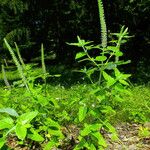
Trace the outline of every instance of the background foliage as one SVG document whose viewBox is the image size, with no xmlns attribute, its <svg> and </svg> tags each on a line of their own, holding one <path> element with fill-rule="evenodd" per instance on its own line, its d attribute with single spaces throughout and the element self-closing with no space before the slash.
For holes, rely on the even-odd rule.
<svg viewBox="0 0 150 150">
<path fill-rule="evenodd" d="M 9 57 L 9 55 L 6 51 L 3 45 L 3 38 L 5 37 L 12 46 L 14 41 L 18 43 L 22 55 L 27 62 L 31 61 L 31 59 L 40 55 L 40 44 L 43 43 L 47 49 L 45 51 L 48 56 L 52 53 L 56 53 L 56 61 L 49 61 L 50 64 L 59 63 L 63 63 L 73 65 L 75 61 L 75 55 L 78 49 L 66 45 L 66 42 L 73 42 L 77 35 L 77 34 L 81 34 L 79 36 L 86 39 L 99 42 L 99 32 L 98 14 L 97 1 L 83 0 L 78 1 L 76 0 L 51 0 L 51 3 L 47 0 L 39 1 L 41 0 L 0 0 L 0 12 L 1 10 L 0 19 L 0 46 L 1 60 L 5 57 Z M 147 65 L 149 58 L 150 53 L 149 51 L 150 45 L 149 38 L 150 34 L 149 21 L 149 16 L 148 16 L 150 1 L 148 0 L 125 0 L 123 1 L 115 0 L 115 2 L 110 0 L 105 0 L 104 3 L 105 13 L 107 25 L 109 32 L 117 32 L 121 25 L 128 26 L 130 34 L 134 36 L 126 45 L 122 47 L 122 50 L 126 49 L 124 58 L 129 59 L 133 62 L 129 65 L 128 69 L 133 75 L 134 80 L 140 72 L 143 79 L 146 83 L 148 81 L 149 77 L 145 71 L 148 70 Z M 142 69 L 143 74 L 139 70 L 139 65 Z M 96 55 L 96 52 L 93 53 Z"/>
</svg>

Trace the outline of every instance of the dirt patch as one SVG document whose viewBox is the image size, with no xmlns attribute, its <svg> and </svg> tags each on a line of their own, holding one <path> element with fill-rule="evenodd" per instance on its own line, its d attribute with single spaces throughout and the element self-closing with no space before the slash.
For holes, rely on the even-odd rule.
<svg viewBox="0 0 150 150">
<path fill-rule="evenodd" d="M 112 135 L 108 133 L 104 133 L 104 137 L 106 138 L 108 143 L 108 148 L 107 146 L 106 150 L 150 150 L 150 137 L 140 137 L 139 134 L 139 130 L 142 125 L 138 124 L 133 124 L 125 123 L 117 126 L 116 125 L 116 129 L 118 133 L 119 140 L 115 141 L 112 141 L 111 138 Z M 77 141 L 76 139 L 79 132 L 79 130 L 73 126 L 71 126 L 65 131 L 66 135 L 66 140 L 64 140 L 64 144 L 63 144 L 62 148 L 56 149 L 54 150 L 73 150 L 74 145 Z M 36 143 L 32 143 L 32 146 L 29 147 L 28 143 L 24 144 L 26 145 L 21 145 L 17 144 L 17 138 L 15 137 L 9 137 L 8 140 L 7 145 L 14 150 L 42 150 L 42 148 Z M 146 124 L 146 128 L 148 128 L 149 130 L 150 131 L 149 124 Z M 65 127 L 64 131 L 66 129 Z M 29 144 L 31 145 L 31 143 Z"/>
<path fill-rule="evenodd" d="M 109 145 L 107 149 L 105 150 L 150 150 L 150 137 L 139 137 L 139 130 L 141 126 L 142 125 L 136 124 L 132 124 L 124 123 L 126 124 L 118 125 L 116 128 L 118 132 L 119 137 L 119 141 L 115 142 L 113 142 L 109 139 L 111 139 L 111 134 L 107 134 L 107 132 L 104 136 L 107 138 L 108 142 L 108 146 Z"/>
</svg>

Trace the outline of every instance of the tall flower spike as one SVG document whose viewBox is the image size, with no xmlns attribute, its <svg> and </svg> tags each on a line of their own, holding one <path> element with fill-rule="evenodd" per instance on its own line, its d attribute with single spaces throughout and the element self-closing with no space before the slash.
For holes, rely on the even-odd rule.
<svg viewBox="0 0 150 150">
<path fill-rule="evenodd" d="M 99 14 L 100 23 L 101 29 L 101 44 L 103 48 L 107 47 L 107 30 L 105 18 L 104 10 L 102 0 L 98 0 L 98 4 Z"/>
</svg>

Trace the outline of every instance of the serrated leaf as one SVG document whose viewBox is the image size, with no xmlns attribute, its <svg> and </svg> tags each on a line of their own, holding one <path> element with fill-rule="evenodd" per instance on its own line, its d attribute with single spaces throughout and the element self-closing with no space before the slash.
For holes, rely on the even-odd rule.
<svg viewBox="0 0 150 150">
<path fill-rule="evenodd" d="M 10 108 L 1 108 L 0 111 L 2 113 L 6 113 L 12 116 L 16 117 L 20 116 L 18 114 L 14 109 Z"/>
<path fill-rule="evenodd" d="M 104 78 L 107 82 L 107 86 L 111 86 L 116 83 L 116 80 L 109 75 L 104 71 L 103 72 L 103 76 Z"/>
<path fill-rule="evenodd" d="M 107 60 L 107 57 L 105 56 L 98 56 L 94 59 L 97 61 L 103 61 Z"/>
<path fill-rule="evenodd" d="M 26 136 L 27 132 L 27 128 L 24 126 L 18 123 L 16 126 L 15 130 L 16 134 L 19 139 L 24 140 Z"/>
<path fill-rule="evenodd" d="M 75 59 L 78 59 L 83 57 L 87 55 L 86 54 L 85 52 L 79 52 L 78 54 L 77 52 Z"/>
<path fill-rule="evenodd" d="M 85 106 L 80 106 L 78 114 L 79 120 L 81 122 L 85 119 L 87 112 L 87 107 Z"/>
<path fill-rule="evenodd" d="M 0 121 L 0 130 L 8 128 L 8 129 L 12 127 L 13 125 L 13 121 L 14 123 L 13 119 L 9 118 L 5 118 L 1 120 Z"/>
<path fill-rule="evenodd" d="M 32 111 L 34 112 L 30 112 L 22 114 L 17 120 L 17 122 L 21 123 L 23 125 L 29 123 L 30 123 L 30 121 L 36 117 L 38 113 L 38 111 Z"/>
</svg>

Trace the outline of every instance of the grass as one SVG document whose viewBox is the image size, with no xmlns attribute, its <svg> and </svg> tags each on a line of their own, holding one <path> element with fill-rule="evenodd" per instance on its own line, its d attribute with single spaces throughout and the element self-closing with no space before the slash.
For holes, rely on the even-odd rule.
<svg viewBox="0 0 150 150">
<path fill-rule="evenodd" d="M 118 110 L 117 115 L 116 117 L 118 121 L 116 122 L 138 122 L 142 123 L 145 122 L 149 122 L 150 120 L 149 115 L 150 117 L 150 86 L 148 85 L 135 85 L 135 86 L 131 88 L 131 93 L 133 93 L 129 96 L 124 96 L 124 102 L 120 105 L 123 106 L 119 109 Z"/>
<path fill-rule="evenodd" d="M 15 69 L 6 71 L 6 75 L 11 84 L 15 81 L 19 80 L 19 84 L 15 85 L 10 91 L 4 86 L 4 82 L 1 77 L 2 84 L 0 86 L 0 108 L 12 108 L 20 115 L 26 115 L 29 113 L 33 114 L 38 109 L 39 114 L 35 121 L 32 121 L 29 127 L 27 127 L 27 133 L 26 138 L 30 138 L 29 136 L 34 129 L 35 135 L 36 136 L 46 143 L 41 143 L 37 139 L 37 143 L 32 143 L 35 139 L 30 140 L 31 144 L 27 145 L 31 148 L 34 144 L 42 147 L 46 147 L 43 144 L 48 144 L 45 136 L 50 134 L 53 130 L 52 138 L 57 140 L 54 142 L 57 144 L 63 138 L 62 133 L 66 136 L 63 142 L 68 141 L 67 144 L 61 143 L 61 146 L 69 147 L 72 142 L 67 139 L 70 134 L 74 134 L 74 130 L 80 130 L 80 133 L 84 131 L 84 126 L 88 123 L 92 123 L 89 125 L 95 131 L 99 134 L 99 130 L 95 129 L 95 124 L 99 129 L 99 125 L 96 121 L 100 119 L 104 119 L 103 124 L 106 125 L 106 131 L 111 132 L 114 136 L 117 135 L 114 127 L 119 124 L 124 122 L 133 123 L 141 123 L 150 122 L 150 100 L 150 85 L 144 86 L 135 85 L 129 88 L 130 94 L 122 93 L 122 100 L 118 101 L 109 95 L 109 100 L 103 101 L 98 102 L 98 96 L 101 96 L 102 92 L 97 94 L 91 94 L 97 90 L 94 85 L 88 83 L 82 74 L 77 74 L 66 68 L 60 65 L 61 66 L 54 66 L 47 69 L 52 75 L 57 73 L 62 75 L 59 77 L 52 77 L 48 78 L 47 82 L 46 91 L 43 83 L 41 78 L 33 78 L 35 82 L 29 82 L 30 86 L 31 93 L 26 90 L 22 85 L 21 81 L 16 70 Z M 32 69 L 30 69 L 31 76 L 35 77 L 37 74 L 42 72 L 42 69 L 35 67 Z M 20 128 L 16 124 L 15 129 L 18 138 L 21 137 L 22 131 L 17 132 L 17 127 Z M 1 119 L 7 116 L 6 114 L 0 112 L 0 117 Z M 73 140 L 77 140 L 79 132 L 76 132 Z M 81 119 L 85 117 L 87 123 Z M 73 143 L 72 148 L 77 144 Z M 73 131 L 70 129 L 73 125 Z M 48 125 L 51 123 L 52 127 Z M 28 65 L 25 67 L 31 67 Z M 87 116 L 84 116 L 85 112 Z M 51 137 L 49 139 L 51 142 Z M 100 112 L 99 114 L 96 112 Z M 16 120 L 13 122 L 17 122 Z M 97 123 L 93 123 L 94 121 Z M 0 131 L 0 135 L 2 134 Z M 100 139 L 100 141 L 104 138 Z M 89 136 L 90 139 L 90 133 Z"/>
<path fill-rule="evenodd" d="M 120 122 L 138 122 L 142 123 L 148 121 L 150 121 L 149 117 L 150 115 L 150 87 L 149 85 L 145 85 L 139 86 L 141 85 L 136 85 L 132 87 L 131 88 L 131 95 L 126 96 L 126 95 L 123 96 L 123 100 L 119 105 L 115 104 L 114 105 L 114 110 L 115 108 L 117 112 L 116 115 L 112 118 L 112 122 L 113 124 L 117 124 Z M 53 99 L 57 99 L 63 101 L 73 101 L 73 99 L 82 99 L 83 96 L 87 101 L 93 99 L 94 102 L 94 97 L 89 97 L 89 93 L 91 88 L 91 85 L 86 83 L 83 78 L 80 76 L 83 81 L 80 83 L 78 83 L 75 78 L 72 82 L 73 75 L 68 78 L 68 74 L 66 70 L 66 72 L 64 72 L 64 68 L 61 66 L 59 67 L 54 66 L 53 68 L 49 68 L 50 71 L 55 74 L 56 68 L 58 68 L 60 75 L 62 72 L 62 76 L 58 78 L 57 77 L 51 78 L 49 79 L 49 83 L 47 87 L 47 92 L 51 97 Z M 17 90 L 13 92 L 16 94 L 12 94 L 13 100 L 14 98 L 13 102 L 17 101 L 17 103 L 21 102 L 22 98 L 22 94 L 24 90 L 20 88 L 20 90 Z M 17 76 L 17 71 L 13 70 L 15 71 L 7 71 L 8 80 L 14 80 L 19 79 L 19 76 Z M 0 91 L 0 95 L 5 95 L 3 94 L 4 90 L 6 92 L 4 88 L 4 84 L 1 84 Z M 2 81 L 2 74 L 0 74 L 1 83 Z M 3 99 L 1 99 L 0 102 L 2 104 Z M 40 71 L 38 68 L 34 70 Z M 75 74 L 74 74 L 75 77 L 77 75 Z"/>
</svg>

